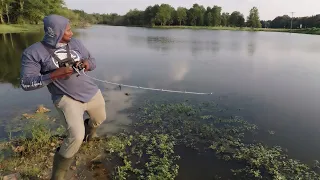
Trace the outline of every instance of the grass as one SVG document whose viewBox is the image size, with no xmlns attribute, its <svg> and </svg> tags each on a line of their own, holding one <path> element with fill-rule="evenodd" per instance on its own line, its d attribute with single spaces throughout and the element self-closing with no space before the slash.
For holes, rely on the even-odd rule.
<svg viewBox="0 0 320 180">
<path fill-rule="evenodd" d="M 0 33 L 13 33 L 30 32 L 40 32 L 42 29 L 43 28 L 42 25 L 36 25 L 24 24 L 26 25 L 12 24 L 10 25 L 0 24 Z"/>
<path fill-rule="evenodd" d="M 202 29 L 211 30 L 221 30 L 240 31 L 256 31 L 275 32 L 291 32 L 291 30 L 289 29 L 284 29 L 266 28 L 254 28 L 242 27 L 244 28 L 236 27 L 217 27 L 199 26 L 156 26 L 153 28 L 168 29 L 191 29 L 198 30 Z M 320 35 L 320 28 L 309 28 L 305 29 L 296 29 L 292 30 L 292 33 L 312 34 L 319 35 Z"/>
<path fill-rule="evenodd" d="M 101 140 L 84 144 L 77 155 L 75 165 L 77 174 L 82 174 L 83 168 L 96 169 L 95 162 L 102 163 L 104 168 L 109 170 L 101 177 L 120 180 L 127 179 L 175 179 L 179 173 L 179 155 L 176 151 L 176 147 L 192 148 L 199 153 L 208 152 L 215 154 L 218 158 L 231 163 L 241 164 L 243 168 L 229 169 L 236 179 L 320 179 L 319 175 L 315 173 L 313 168 L 297 160 L 289 158 L 285 151 L 280 146 L 270 147 L 254 139 L 260 128 L 254 124 L 250 123 L 238 116 L 220 117 L 215 116 L 222 110 L 214 101 L 197 105 L 192 105 L 184 102 L 182 103 L 146 103 L 132 113 L 130 113 L 135 122 L 130 130 L 121 132 Z M 61 143 L 61 131 L 56 128 L 51 128 L 40 120 L 50 121 L 44 113 L 25 117 L 29 118 L 23 130 L 25 134 L 0 145 L 0 154 L 6 154 L 6 158 L 0 158 L 0 175 L 9 173 L 18 172 L 26 179 L 31 178 L 46 178 L 50 173 L 54 149 Z M 319 161 L 316 166 L 319 168 Z M 23 119 L 24 124 L 27 119 Z M 202 164 L 194 164 L 197 166 Z"/>
<path fill-rule="evenodd" d="M 54 122 L 55 118 L 50 117 L 46 113 L 50 111 L 42 106 L 39 106 L 38 110 L 33 114 L 24 114 L 20 117 L 14 118 L 12 122 L 6 126 L 5 130 L 8 134 L 9 141 L 0 142 L 0 177 L 18 172 L 23 179 L 48 179 L 50 178 L 54 154 L 56 150 L 61 144 L 65 135 L 65 129 Z M 102 153 L 101 149 L 106 146 L 104 141 L 96 141 L 91 143 L 84 143 L 76 157 L 73 167 L 75 167 L 75 173 L 81 175 L 82 171 L 76 167 L 91 165 L 90 161 Z M 16 133 L 16 136 L 11 135 Z M 86 168 L 90 170 L 90 167 Z"/>
<path fill-rule="evenodd" d="M 5 33 L 14 33 L 31 32 L 38 32 L 42 31 L 43 27 L 43 25 L 41 24 L 37 25 L 27 24 L 21 25 L 23 24 L 9 24 L 11 25 L 4 24 L 0 24 L 0 34 Z M 78 22 L 71 25 L 75 28 L 83 28 L 90 27 L 91 25 L 91 24 L 83 22 Z"/>
</svg>

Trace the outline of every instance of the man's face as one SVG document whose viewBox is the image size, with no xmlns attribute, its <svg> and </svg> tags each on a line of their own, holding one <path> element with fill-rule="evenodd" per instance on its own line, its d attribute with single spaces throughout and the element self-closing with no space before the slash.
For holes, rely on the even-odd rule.
<svg viewBox="0 0 320 180">
<path fill-rule="evenodd" d="M 68 24 L 65 31 L 63 36 L 61 40 L 61 42 L 68 43 L 71 39 L 73 35 L 73 33 L 72 33 L 70 24 Z"/>
</svg>

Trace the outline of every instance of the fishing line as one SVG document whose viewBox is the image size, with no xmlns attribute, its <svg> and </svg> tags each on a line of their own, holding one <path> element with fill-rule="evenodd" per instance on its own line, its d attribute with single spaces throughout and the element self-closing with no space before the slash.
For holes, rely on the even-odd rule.
<svg viewBox="0 0 320 180">
<path fill-rule="evenodd" d="M 103 80 L 92 77 L 88 75 L 84 72 L 84 69 L 81 70 L 83 71 L 77 71 L 79 70 L 75 69 L 78 73 L 80 76 L 80 72 L 84 75 L 91 79 L 108 84 L 120 86 L 119 87 L 121 90 L 121 87 L 125 87 L 137 89 L 140 89 L 154 91 L 168 92 L 173 93 L 189 94 L 200 95 L 211 95 L 214 93 L 195 92 L 182 91 L 172 90 L 164 89 L 150 88 L 138 86 L 122 84 L 117 83 Z"/>
</svg>

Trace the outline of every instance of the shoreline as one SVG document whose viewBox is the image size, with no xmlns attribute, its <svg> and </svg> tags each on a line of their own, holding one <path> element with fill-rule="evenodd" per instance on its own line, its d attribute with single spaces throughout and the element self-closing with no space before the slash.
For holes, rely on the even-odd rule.
<svg viewBox="0 0 320 180">
<path fill-rule="evenodd" d="M 239 27 L 219 27 L 197 26 L 153 26 L 151 27 L 146 27 L 144 28 L 163 29 L 182 29 L 203 30 L 219 30 L 240 31 L 249 31 L 253 32 L 254 31 L 275 32 L 296 33 L 301 34 L 320 35 L 320 28 L 295 29 L 292 30 L 288 29 L 263 28 L 256 28 L 254 29 L 246 27 L 241 28 Z M 12 24 L 8 25 L 4 24 L 0 24 L 0 34 L 13 33 L 34 32 L 40 32 L 44 29 L 42 24 L 37 25 L 27 24 Z M 76 24 L 72 26 L 75 28 L 86 28 L 92 26 L 92 24 L 89 24 L 86 23 L 82 24 Z M 128 27 L 132 27 L 130 26 L 125 26 Z"/>
<path fill-rule="evenodd" d="M 24 24 L 12 24 L 8 25 L 4 24 L 0 24 L 0 34 L 13 33 L 31 32 L 40 32 L 42 29 L 43 28 L 42 25 L 38 25 Z"/>
<path fill-rule="evenodd" d="M 154 26 L 150 28 L 159 29 L 184 29 L 203 30 L 221 30 L 240 31 L 255 31 L 274 32 L 283 32 L 290 33 L 291 31 L 291 29 L 285 29 L 267 28 L 254 28 L 254 29 L 246 27 L 241 28 L 239 27 L 217 27 L 199 26 Z M 294 29 L 293 28 L 292 33 L 307 34 L 320 35 L 320 28 L 308 28 L 306 29 Z"/>
<path fill-rule="evenodd" d="M 39 32 L 43 31 L 43 24 L 34 25 L 32 24 L 9 24 L 11 25 L 4 24 L 0 24 L 0 34 L 15 33 L 33 32 Z M 73 27 L 78 29 L 79 28 L 86 28 L 91 26 L 91 24 L 85 23 L 81 24 L 76 24 L 72 25 Z"/>
</svg>

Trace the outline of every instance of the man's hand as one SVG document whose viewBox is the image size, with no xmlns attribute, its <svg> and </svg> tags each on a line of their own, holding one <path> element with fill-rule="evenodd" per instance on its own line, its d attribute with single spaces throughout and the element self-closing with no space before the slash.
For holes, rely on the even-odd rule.
<svg viewBox="0 0 320 180">
<path fill-rule="evenodd" d="M 81 68 L 84 68 L 86 70 L 84 71 L 89 71 L 90 70 L 90 66 L 88 60 L 83 60 L 79 62 L 78 62 L 76 66 L 78 67 L 81 62 Z"/>
<path fill-rule="evenodd" d="M 62 67 L 60 68 L 59 68 L 54 71 L 50 74 L 50 78 L 53 80 L 67 78 L 71 76 L 73 72 L 73 68 L 71 67 Z"/>
<path fill-rule="evenodd" d="M 90 67 L 88 60 L 83 60 L 82 63 L 83 63 L 82 67 L 85 68 L 85 71 L 89 71 Z"/>
</svg>

